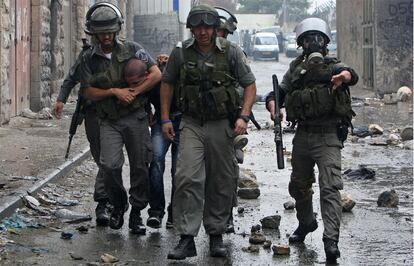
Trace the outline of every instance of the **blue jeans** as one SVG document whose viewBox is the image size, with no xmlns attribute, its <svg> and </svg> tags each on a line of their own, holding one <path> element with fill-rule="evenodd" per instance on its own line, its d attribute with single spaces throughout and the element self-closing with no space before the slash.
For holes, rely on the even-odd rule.
<svg viewBox="0 0 414 266">
<path fill-rule="evenodd" d="M 163 176 L 165 168 L 165 158 L 169 148 L 171 145 L 171 174 L 172 180 L 171 201 L 168 207 L 169 214 L 172 215 L 171 204 L 174 191 L 174 177 L 176 170 L 176 165 L 178 152 L 179 138 L 179 125 L 182 117 L 176 117 L 176 119 L 172 121 L 175 134 L 175 139 L 171 141 L 163 136 L 161 124 L 158 118 L 156 125 L 151 126 L 151 137 L 153 148 L 153 158 L 150 167 L 150 198 L 149 203 L 150 207 L 148 211 L 149 216 L 157 216 L 162 218 L 165 213 L 165 204 L 164 187 Z"/>
</svg>

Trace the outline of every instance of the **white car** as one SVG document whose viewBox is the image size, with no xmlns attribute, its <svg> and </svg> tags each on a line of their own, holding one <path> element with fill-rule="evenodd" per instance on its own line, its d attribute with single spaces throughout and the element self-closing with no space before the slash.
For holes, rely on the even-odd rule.
<svg viewBox="0 0 414 266">
<path fill-rule="evenodd" d="M 253 37 L 252 55 L 255 60 L 263 58 L 276 59 L 274 60 L 279 61 L 279 48 L 278 41 L 276 35 L 277 34 L 266 32 L 257 32 Z"/>
</svg>

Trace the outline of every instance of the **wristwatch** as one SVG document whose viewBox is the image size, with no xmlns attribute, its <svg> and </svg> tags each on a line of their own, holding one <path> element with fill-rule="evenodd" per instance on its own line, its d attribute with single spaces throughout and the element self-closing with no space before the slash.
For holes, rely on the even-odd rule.
<svg viewBox="0 0 414 266">
<path fill-rule="evenodd" d="M 247 123 L 250 121 L 250 116 L 246 115 L 239 115 L 239 119 L 240 118 Z"/>
</svg>

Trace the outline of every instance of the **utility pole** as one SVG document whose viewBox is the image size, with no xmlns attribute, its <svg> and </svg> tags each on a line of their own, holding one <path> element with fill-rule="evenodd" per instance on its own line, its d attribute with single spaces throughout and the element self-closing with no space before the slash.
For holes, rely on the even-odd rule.
<svg viewBox="0 0 414 266">
<path fill-rule="evenodd" d="M 283 9 L 283 27 L 286 28 L 287 26 L 287 7 L 286 0 L 283 0 L 282 11 Z"/>
</svg>

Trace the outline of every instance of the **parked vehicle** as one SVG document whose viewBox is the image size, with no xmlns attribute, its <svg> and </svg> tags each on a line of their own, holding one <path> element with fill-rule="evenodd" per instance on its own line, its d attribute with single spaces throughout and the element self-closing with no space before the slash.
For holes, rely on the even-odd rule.
<svg viewBox="0 0 414 266">
<path fill-rule="evenodd" d="M 283 52 L 286 46 L 285 46 L 283 41 L 284 37 L 282 32 L 281 27 L 276 25 L 276 26 L 265 27 L 260 29 L 259 32 L 271 32 L 275 34 L 276 34 L 278 41 L 279 48 L 279 52 Z"/>
<path fill-rule="evenodd" d="M 257 32 L 253 37 L 253 41 L 252 54 L 254 59 L 256 60 L 262 58 L 273 58 L 277 61 L 279 61 L 279 48 L 278 41 L 276 35 L 276 34 L 268 32 Z"/>
<path fill-rule="evenodd" d="M 298 47 L 297 43 L 296 42 L 296 34 L 294 33 L 289 33 L 285 35 L 285 40 L 284 38 L 285 44 L 285 53 L 287 57 L 296 57 L 303 53 L 301 52 L 303 51 L 302 47 Z"/>
</svg>

